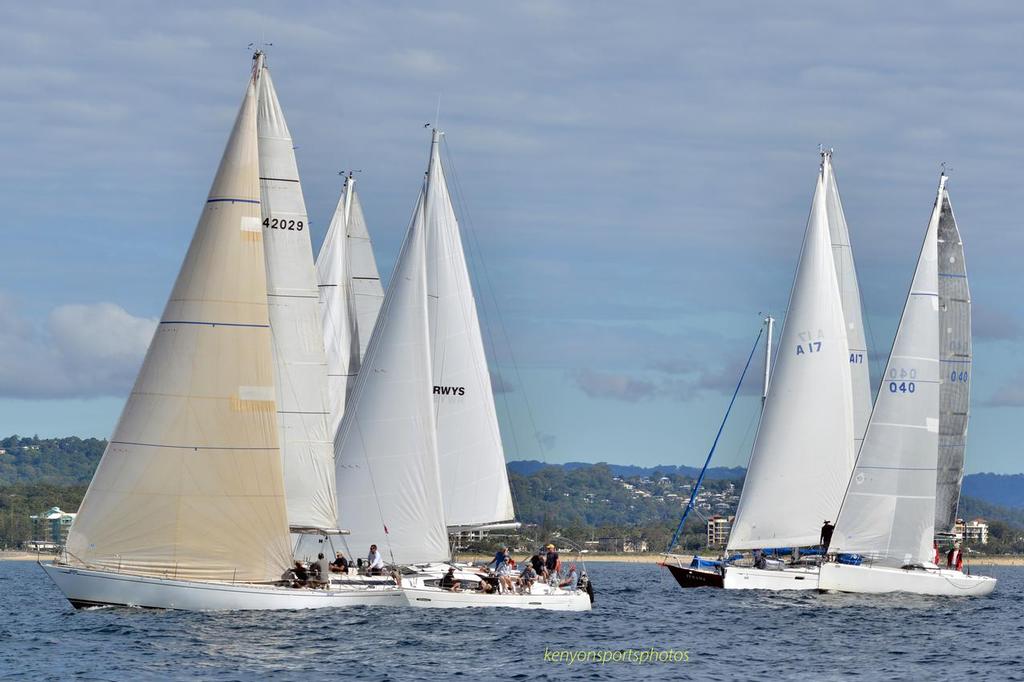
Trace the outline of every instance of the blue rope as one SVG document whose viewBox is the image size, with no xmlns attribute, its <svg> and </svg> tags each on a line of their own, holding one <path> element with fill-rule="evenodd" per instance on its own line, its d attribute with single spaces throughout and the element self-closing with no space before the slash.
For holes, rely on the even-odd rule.
<svg viewBox="0 0 1024 682">
<path fill-rule="evenodd" d="M 700 474 L 694 486 L 690 497 L 677 528 L 665 552 L 669 553 L 676 544 L 680 536 L 689 513 L 694 507 L 695 500 L 728 418 L 737 397 L 745 376 L 764 331 L 763 326 L 756 338 L 733 394 L 727 409 Z"/>
</svg>

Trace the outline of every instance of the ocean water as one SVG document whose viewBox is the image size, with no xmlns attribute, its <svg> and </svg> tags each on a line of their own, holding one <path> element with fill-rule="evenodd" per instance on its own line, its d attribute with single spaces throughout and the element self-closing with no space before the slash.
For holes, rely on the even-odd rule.
<svg viewBox="0 0 1024 682">
<path fill-rule="evenodd" d="M 0 679 L 57 679 L 136 680 L 163 679 L 403 680 L 688 679 L 953 679 L 1024 680 L 1024 567 L 983 567 L 976 570 L 1001 580 L 993 596 L 978 599 L 734 592 L 680 589 L 665 569 L 646 564 L 594 563 L 588 567 L 598 594 L 593 612 L 578 614 L 497 609 L 431 610 L 371 608 L 251 613 L 197 613 L 106 608 L 75 612 L 35 563 L 4 561 L 0 563 Z M 674 651 L 678 662 L 627 662 L 568 662 L 548 660 L 563 650 L 602 653 L 629 649 L 648 652 Z"/>
</svg>

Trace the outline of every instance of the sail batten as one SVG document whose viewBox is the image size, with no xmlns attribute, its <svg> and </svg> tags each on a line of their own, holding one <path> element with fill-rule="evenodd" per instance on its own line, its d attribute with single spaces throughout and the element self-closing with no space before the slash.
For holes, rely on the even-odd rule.
<svg viewBox="0 0 1024 682">
<path fill-rule="evenodd" d="M 850 364 L 843 307 L 838 284 L 826 209 L 827 179 L 824 167 L 818 178 L 792 293 L 776 356 L 776 362 L 728 545 L 730 550 L 777 546 L 807 546 L 817 544 L 822 521 L 836 518 L 854 460 L 854 429 Z"/>
<path fill-rule="evenodd" d="M 333 439 L 328 430 L 327 369 L 307 214 L 290 133 L 270 73 L 262 55 L 257 55 L 259 152 L 262 222 L 275 373 L 277 412 L 290 526 L 301 528 L 334 529 L 337 523 L 334 482 Z"/>
<path fill-rule="evenodd" d="M 69 533 L 67 548 L 70 561 L 103 570 L 159 577 L 202 580 L 267 581 L 277 579 L 290 562 L 284 485 L 278 438 L 259 196 L 255 84 L 251 80 L 182 266 L 131 393 Z"/>
<path fill-rule="evenodd" d="M 432 139 L 425 208 L 427 267 L 433 378 L 432 392 L 438 429 L 438 451 L 444 495 L 446 524 L 450 527 L 476 526 L 512 520 L 515 515 L 486 356 L 483 345 L 478 314 L 460 234 L 440 156 L 440 132 L 435 130 Z"/>
</svg>

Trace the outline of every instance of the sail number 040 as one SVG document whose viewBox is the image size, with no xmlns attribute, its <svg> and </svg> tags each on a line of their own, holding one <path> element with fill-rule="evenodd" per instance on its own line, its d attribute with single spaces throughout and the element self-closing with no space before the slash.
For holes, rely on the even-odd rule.
<svg viewBox="0 0 1024 682">
<path fill-rule="evenodd" d="M 274 218 L 265 218 L 262 224 L 264 228 L 299 231 L 304 230 L 304 222 L 301 220 L 280 219 Z"/>
</svg>

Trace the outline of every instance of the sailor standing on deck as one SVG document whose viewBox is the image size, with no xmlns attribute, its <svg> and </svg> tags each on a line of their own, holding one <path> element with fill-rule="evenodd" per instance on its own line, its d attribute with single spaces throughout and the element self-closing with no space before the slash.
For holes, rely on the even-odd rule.
<svg viewBox="0 0 1024 682">
<path fill-rule="evenodd" d="M 834 529 L 834 525 L 829 520 L 825 520 L 821 529 L 820 542 L 824 553 L 827 553 L 830 544 Z"/>
<path fill-rule="evenodd" d="M 947 569 L 954 569 L 962 572 L 963 568 L 963 558 L 961 548 L 961 544 L 959 540 L 956 540 L 953 547 L 947 554 Z"/>
</svg>

